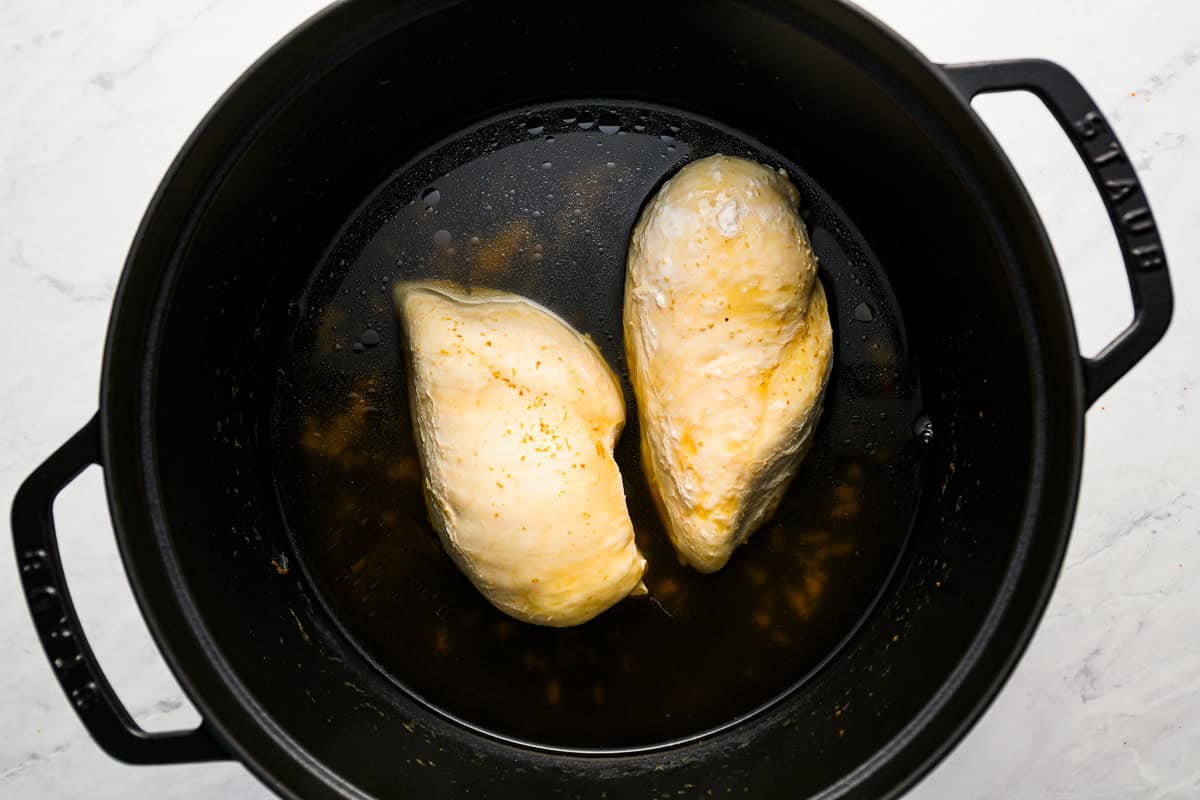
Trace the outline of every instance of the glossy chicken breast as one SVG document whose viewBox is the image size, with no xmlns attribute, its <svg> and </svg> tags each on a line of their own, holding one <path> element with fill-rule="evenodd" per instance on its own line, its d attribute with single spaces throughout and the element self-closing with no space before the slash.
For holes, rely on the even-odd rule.
<svg viewBox="0 0 1200 800">
<path fill-rule="evenodd" d="M 477 588 L 498 608 L 519 620 L 553 627 L 584 623 L 631 593 L 644 592 L 641 578 L 646 564 L 635 544 L 621 477 L 611 452 L 624 423 L 624 404 L 619 386 L 594 344 L 550 311 L 522 297 L 504 293 L 468 295 L 453 289 L 401 284 L 394 292 L 409 350 L 409 384 L 412 413 L 423 470 L 427 511 L 448 553 Z"/>
<path fill-rule="evenodd" d="M 798 212 L 799 192 L 784 174 L 745 159 L 716 155 L 691 163 L 666 183 L 644 210 L 634 230 L 628 258 L 624 305 L 625 342 L 641 425 L 643 462 L 657 503 L 675 548 L 685 562 L 704 573 L 719 570 L 737 547 L 773 514 L 811 443 L 831 365 L 832 334 L 825 294 L 817 275 L 817 262 Z"/>
</svg>

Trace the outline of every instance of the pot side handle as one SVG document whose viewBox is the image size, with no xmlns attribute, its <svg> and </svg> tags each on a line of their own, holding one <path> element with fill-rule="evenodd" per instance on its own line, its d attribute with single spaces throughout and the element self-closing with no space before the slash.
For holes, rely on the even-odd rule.
<svg viewBox="0 0 1200 800">
<path fill-rule="evenodd" d="M 1139 361 L 1162 339 L 1172 316 L 1173 299 L 1164 250 L 1144 192 L 1120 142 L 1090 96 L 1072 74 L 1057 64 L 1040 59 L 942 65 L 949 79 L 969 101 L 978 94 L 1022 89 L 1037 96 L 1063 128 L 1083 161 L 1103 201 L 1121 249 L 1135 310 L 1133 322 L 1094 358 L 1082 357 L 1085 391 L 1084 403 L 1089 406 Z"/>
<path fill-rule="evenodd" d="M 100 668 L 86 640 L 67 587 L 58 547 L 52 505 L 59 492 L 88 466 L 100 463 L 99 420 L 96 416 L 43 463 L 25 480 L 14 498 L 11 522 L 23 589 L 39 637 L 61 687 L 88 731 L 104 751 L 118 760 L 133 764 L 160 764 L 210 761 L 230 758 L 205 723 L 190 731 L 149 733 L 141 729 L 124 708 Z"/>
</svg>

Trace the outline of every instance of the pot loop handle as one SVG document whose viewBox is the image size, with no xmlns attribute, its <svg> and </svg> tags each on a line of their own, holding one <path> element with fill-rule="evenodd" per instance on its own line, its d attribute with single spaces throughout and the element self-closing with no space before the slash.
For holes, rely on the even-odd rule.
<svg viewBox="0 0 1200 800">
<path fill-rule="evenodd" d="M 1104 203 L 1120 247 L 1132 295 L 1134 314 L 1133 322 L 1094 358 L 1081 357 L 1085 390 L 1084 404 L 1089 406 L 1148 353 L 1163 337 L 1173 313 L 1173 297 L 1162 243 L 1148 203 L 1135 172 L 1114 132 L 1082 85 L 1065 68 L 1046 60 L 1031 59 L 942 65 L 948 78 L 968 100 L 981 93 L 1022 90 L 1031 92 L 1041 100 L 1067 134 L 1084 163 Z"/>
<path fill-rule="evenodd" d="M 11 522 L 23 590 L 41 643 L 65 694 L 92 737 L 111 757 L 130 764 L 160 764 L 213 761 L 230 758 L 206 723 L 191 731 L 152 733 L 142 730 L 127 712 L 104 675 L 86 639 L 69 594 L 59 552 L 53 516 L 53 503 L 59 492 L 91 464 L 101 464 L 98 414 L 25 479 L 14 499 Z"/>
</svg>

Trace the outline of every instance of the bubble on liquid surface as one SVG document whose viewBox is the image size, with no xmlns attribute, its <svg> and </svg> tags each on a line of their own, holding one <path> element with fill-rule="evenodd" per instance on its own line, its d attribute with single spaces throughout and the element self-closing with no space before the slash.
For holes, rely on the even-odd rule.
<svg viewBox="0 0 1200 800">
<path fill-rule="evenodd" d="M 439 190 L 433 187 L 429 187 L 421 195 L 421 203 L 427 208 L 431 208 L 435 206 L 440 202 L 441 196 Z"/>
<path fill-rule="evenodd" d="M 364 330 L 359 339 L 362 344 L 368 347 L 372 347 L 378 345 L 381 340 L 381 336 L 379 332 L 373 328 L 369 328 Z"/>
<path fill-rule="evenodd" d="M 604 114 L 600 119 L 597 127 L 600 132 L 607 135 L 615 134 L 621 130 L 621 123 L 618 117 L 612 114 Z"/>
<path fill-rule="evenodd" d="M 857 320 L 861 322 L 870 322 L 874 320 L 875 314 L 871 306 L 865 302 L 861 302 L 854 308 L 854 315 Z"/>
<path fill-rule="evenodd" d="M 441 246 L 449 245 L 452 240 L 452 235 L 448 230 L 442 229 L 435 232 L 433 238 L 436 245 Z"/>
<path fill-rule="evenodd" d="M 933 423 L 927 414 L 922 413 L 915 421 L 913 430 L 914 436 L 922 445 L 928 445 L 932 443 L 934 435 Z"/>
</svg>

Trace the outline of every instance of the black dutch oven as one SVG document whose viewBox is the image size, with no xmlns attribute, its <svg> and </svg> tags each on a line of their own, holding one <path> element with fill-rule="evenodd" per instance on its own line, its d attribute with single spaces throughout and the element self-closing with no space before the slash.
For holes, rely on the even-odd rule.
<svg viewBox="0 0 1200 800">
<path fill-rule="evenodd" d="M 891 797 L 914 784 L 966 733 L 1013 669 L 1049 598 L 1067 543 L 1078 491 L 1085 409 L 1162 338 L 1173 306 L 1165 259 L 1148 205 L 1124 151 L 1093 102 L 1066 70 L 1041 60 L 936 66 L 855 7 L 818 0 L 564 4 L 357 0 L 332 6 L 284 40 L 246 73 L 199 126 L 160 185 L 130 250 L 109 327 L 98 415 L 29 477 L 14 500 L 13 529 L 26 596 L 46 652 L 69 699 L 101 748 L 131 764 L 239 759 L 272 789 L 288 797 L 623 797 L 682 796 Z M 619 302 L 627 237 L 642 203 L 684 161 L 721 150 L 786 167 L 799 186 L 833 310 L 837 351 L 825 418 L 811 457 L 773 522 L 712 579 L 688 574 L 672 562 L 652 519 L 630 429 L 618 450 L 658 606 L 633 598 L 573 633 L 505 625 L 438 553 L 420 504 L 388 286 L 399 278 L 434 275 L 509 287 L 539 298 L 593 336 L 621 369 Z M 1122 251 L 1136 310 L 1134 322 L 1096 358 L 1081 358 L 1059 269 L 1037 214 L 1008 162 L 968 103 L 979 92 L 1033 91 L 1061 124 L 1100 191 Z M 143 733 L 120 705 L 83 637 L 57 555 L 51 501 L 88 464 L 103 466 L 114 528 L 131 584 L 162 653 L 205 720 L 196 731 Z M 770 637 L 744 635 L 759 621 Z"/>
</svg>

